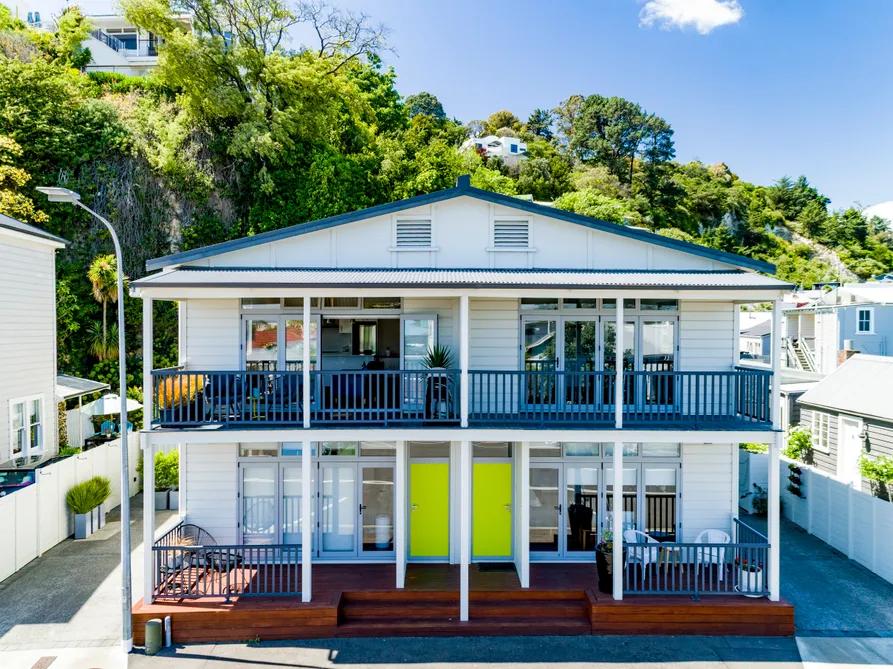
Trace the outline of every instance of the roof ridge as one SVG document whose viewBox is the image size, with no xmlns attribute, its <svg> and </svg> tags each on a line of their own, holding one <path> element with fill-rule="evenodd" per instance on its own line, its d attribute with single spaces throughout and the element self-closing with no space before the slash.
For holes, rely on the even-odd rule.
<svg viewBox="0 0 893 669">
<path fill-rule="evenodd" d="M 252 267 L 248 266 L 222 267 L 181 266 L 170 271 L 207 272 L 211 271 L 222 272 L 286 272 L 291 271 L 314 272 L 462 272 L 520 274 L 538 273 L 547 274 L 570 273 L 606 274 L 701 274 L 710 275 L 741 274 L 746 272 L 740 269 L 721 269 L 717 270 L 695 269 L 645 269 L 571 268 L 490 268 L 468 267 L 433 267 L 405 268 L 377 267 L 309 267 L 299 266 L 277 267 Z"/>
</svg>

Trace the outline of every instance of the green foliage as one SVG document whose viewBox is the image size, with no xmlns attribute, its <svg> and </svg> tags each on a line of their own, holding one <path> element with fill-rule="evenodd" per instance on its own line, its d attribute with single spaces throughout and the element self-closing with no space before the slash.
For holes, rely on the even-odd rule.
<svg viewBox="0 0 893 669">
<path fill-rule="evenodd" d="M 179 488 L 179 452 L 176 450 L 172 450 L 166 453 L 159 451 L 155 453 L 154 482 L 155 490 L 159 491 Z M 144 478 L 144 460 L 142 456 L 138 460 L 136 469 L 140 486 Z"/>
<path fill-rule="evenodd" d="M 787 446 L 782 453 L 787 457 L 803 462 L 810 460 L 812 455 L 812 443 L 811 434 L 809 430 L 801 426 L 797 426 L 792 429 L 789 434 Z"/>
<path fill-rule="evenodd" d="M 768 452 L 768 444 L 762 443 L 739 443 L 739 450 L 743 450 L 751 453 L 762 454 Z"/>
<path fill-rule="evenodd" d="M 455 361 L 452 353 L 448 346 L 438 344 L 428 349 L 422 361 L 422 366 L 427 369 L 435 369 L 437 368 L 450 369 L 454 367 Z"/>
<path fill-rule="evenodd" d="M 70 456 L 78 454 L 82 452 L 82 448 L 78 447 L 70 446 L 66 446 L 58 450 L 58 455 L 63 456 Z"/>
<path fill-rule="evenodd" d="M 107 477 L 97 476 L 72 487 L 66 495 L 66 503 L 74 514 L 86 514 L 104 502 L 112 494 L 111 482 Z"/>
<path fill-rule="evenodd" d="M 419 114 L 426 115 L 439 120 L 447 119 L 442 105 L 438 99 L 432 93 L 422 92 L 407 97 L 405 103 L 410 120 Z"/>
<path fill-rule="evenodd" d="M 860 458 L 859 467 L 861 475 L 869 480 L 886 484 L 893 483 L 893 458 L 886 456 L 870 457 L 864 455 Z"/>
<path fill-rule="evenodd" d="M 553 205 L 557 208 L 615 223 L 635 225 L 641 223 L 642 217 L 632 206 L 628 200 L 608 197 L 594 190 L 586 190 L 567 193 L 558 198 Z"/>
</svg>

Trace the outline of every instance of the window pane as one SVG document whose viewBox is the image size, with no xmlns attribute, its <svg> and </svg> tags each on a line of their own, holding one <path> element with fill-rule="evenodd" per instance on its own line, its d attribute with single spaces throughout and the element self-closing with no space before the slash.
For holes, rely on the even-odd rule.
<svg viewBox="0 0 893 669">
<path fill-rule="evenodd" d="M 275 464 L 265 466 L 247 466 L 242 469 L 242 492 L 243 496 L 242 521 L 243 540 L 245 544 L 271 544 L 276 542 L 277 528 L 276 516 L 277 518 L 275 493 L 278 468 Z"/>
<path fill-rule="evenodd" d="M 298 457 L 303 455 L 302 442 L 283 442 L 281 449 L 281 455 L 287 457 Z M 317 451 L 315 442 L 313 442 L 311 446 L 311 456 L 315 456 Z"/>
<path fill-rule="evenodd" d="M 564 299 L 562 304 L 565 309 L 597 309 L 597 298 L 581 298 L 579 299 Z"/>
<path fill-rule="evenodd" d="M 417 458 L 450 457 L 450 442 L 410 442 L 409 446 L 410 450 L 410 457 Z"/>
<path fill-rule="evenodd" d="M 278 351 L 278 322 L 274 320 L 246 319 L 246 370 L 273 370 L 277 369 Z"/>
<path fill-rule="evenodd" d="M 586 456 L 593 456 L 597 457 L 599 455 L 600 447 L 600 443 L 570 442 L 564 443 L 565 455 L 569 457 Z"/>
<path fill-rule="evenodd" d="M 557 442 L 532 442 L 529 447 L 530 451 L 530 457 L 561 457 L 561 445 Z"/>
<path fill-rule="evenodd" d="M 25 405 L 23 401 L 12 405 L 12 424 L 14 429 L 19 429 L 24 426 L 25 414 Z"/>
<path fill-rule="evenodd" d="M 284 306 L 287 308 L 303 308 L 303 298 L 284 298 Z M 311 307 L 315 308 L 319 308 L 319 298 L 311 298 Z"/>
<path fill-rule="evenodd" d="M 395 457 L 396 453 L 396 444 L 392 442 L 366 441 L 360 443 L 360 455 L 368 457 Z"/>
<path fill-rule="evenodd" d="M 321 455 L 326 456 L 357 456 L 357 442 L 323 442 L 321 445 Z"/>
<path fill-rule="evenodd" d="M 388 297 L 384 298 L 363 298 L 363 305 L 365 309 L 400 309 L 402 305 L 401 302 L 401 298 L 397 297 Z"/>
<path fill-rule="evenodd" d="M 274 443 L 242 443 L 240 446 L 240 457 L 276 457 L 278 454 L 278 445 Z"/>
<path fill-rule="evenodd" d="M 280 298 L 242 298 L 241 303 L 242 309 L 249 309 L 278 308 L 280 304 Z"/>
<path fill-rule="evenodd" d="M 472 453 L 473 457 L 483 457 L 508 458 L 512 456 L 511 444 L 507 442 L 472 442 Z"/>
<path fill-rule="evenodd" d="M 360 297 L 339 297 L 337 298 L 323 298 L 323 306 L 327 308 L 359 308 L 360 304 Z"/>
<path fill-rule="evenodd" d="M 602 308 L 611 310 L 616 309 L 616 299 L 612 298 L 602 300 Z M 636 307 L 636 300 L 633 298 L 624 298 L 624 310 L 634 310 Z"/>
<path fill-rule="evenodd" d="M 362 547 L 364 551 L 394 551 L 394 466 L 373 467 L 362 467 Z"/>
<path fill-rule="evenodd" d="M 642 443 L 642 454 L 646 457 L 679 457 L 681 453 L 681 445 L 677 443 Z"/>
<path fill-rule="evenodd" d="M 672 311 L 678 310 L 678 300 L 670 299 L 646 299 L 644 298 L 640 300 L 640 310 L 647 310 Z"/>
<path fill-rule="evenodd" d="M 303 368 L 304 331 L 302 319 L 289 319 L 285 321 L 286 370 L 299 371 Z M 316 368 L 318 335 L 316 320 L 311 320 L 309 335 L 311 368 Z"/>
<path fill-rule="evenodd" d="M 639 452 L 639 445 L 636 443 L 624 443 L 623 452 L 623 457 L 637 457 Z M 605 457 L 613 457 L 614 451 L 613 442 L 605 443 L 604 452 Z"/>
<path fill-rule="evenodd" d="M 558 310 L 558 298 L 522 298 L 520 305 L 521 310 Z"/>
<path fill-rule="evenodd" d="M 33 425 L 40 422 L 40 400 L 38 399 L 30 401 L 29 423 Z"/>
<path fill-rule="evenodd" d="M 428 350 L 435 345 L 436 320 L 432 318 L 405 318 L 403 322 L 403 333 L 404 363 L 406 369 L 421 369 L 423 360 Z"/>
</svg>

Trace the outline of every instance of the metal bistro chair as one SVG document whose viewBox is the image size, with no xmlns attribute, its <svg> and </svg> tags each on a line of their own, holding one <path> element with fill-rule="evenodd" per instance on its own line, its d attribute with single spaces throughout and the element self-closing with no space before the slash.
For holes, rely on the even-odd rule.
<svg viewBox="0 0 893 669">
<path fill-rule="evenodd" d="M 118 432 L 118 428 L 115 422 L 110 420 L 107 420 L 102 423 L 100 427 L 99 433 L 104 435 L 109 434 L 114 434 Z"/>
<path fill-rule="evenodd" d="M 296 421 L 301 417 L 303 404 L 303 379 L 299 376 L 288 374 L 279 376 L 274 382 L 273 388 L 269 396 L 269 418 L 275 421 Z"/>
<path fill-rule="evenodd" d="M 206 376 L 204 387 L 204 396 L 206 404 L 206 417 L 222 420 L 231 415 L 237 418 L 240 416 L 244 392 L 242 375 L 229 375 L 215 374 Z"/>
</svg>

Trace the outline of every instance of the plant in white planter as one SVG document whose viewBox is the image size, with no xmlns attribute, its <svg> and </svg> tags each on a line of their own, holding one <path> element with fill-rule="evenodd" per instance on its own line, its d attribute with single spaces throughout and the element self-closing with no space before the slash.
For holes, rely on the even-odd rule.
<svg viewBox="0 0 893 669">
<path fill-rule="evenodd" d="M 160 458 L 156 457 L 156 485 L 157 489 L 164 488 L 168 490 L 168 508 L 172 510 L 179 510 L 179 454 L 177 450 L 173 450 L 165 454 L 159 452 Z"/>
<path fill-rule="evenodd" d="M 426 417 L 438 418 L 449 416 L 450 402 L 449 378 L 447 374 L 440 375 L 428 375 L 426 386 L 425 411 Z M 423 368 L 433 371 L 447 370 L 453 368 L 455 360 L 452 353 L 448 347 L 439 344 L 429 348 L 421 362 Z"/>
<path fill-rule="evenodd" d="M 763 564 L 736 557 L 735 564 L 739 571 L 739 591 L 746 596 L 756 598 L 763 597 Z"/>
<path fill-rule="evenodd" d="M 85 539 L 104 525 L 106 520 L 105 502 L 111 494 L 111 481 L 105 477 L 98 476 L 74 486 L 69 490 L 66 496 L 66 503 L 75 515 L 75 539 Z"/>
</svg>

